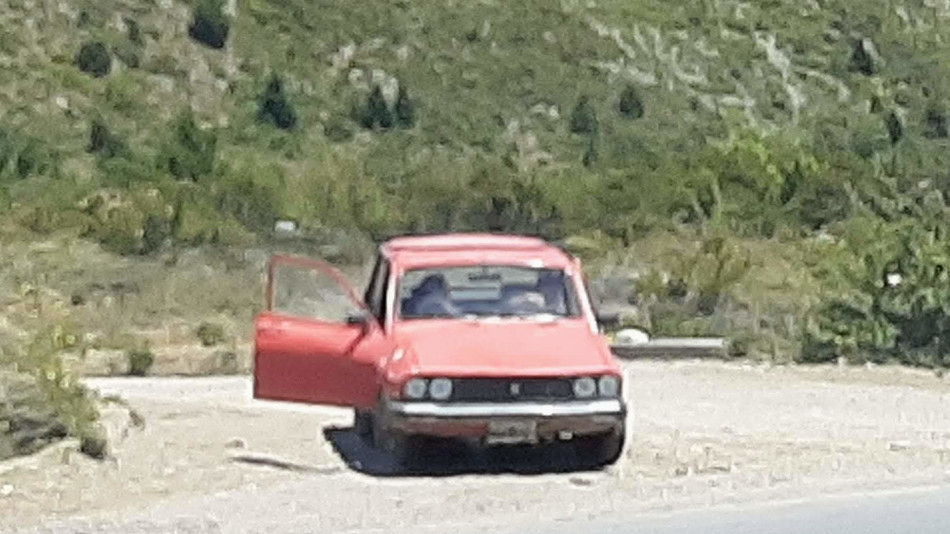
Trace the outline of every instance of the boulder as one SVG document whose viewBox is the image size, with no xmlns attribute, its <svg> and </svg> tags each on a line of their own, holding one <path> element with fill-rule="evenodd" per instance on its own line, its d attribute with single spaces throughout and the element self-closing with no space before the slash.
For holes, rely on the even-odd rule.
<svg viewBox="0 0 950 534">
<path fill-rule="evenodd" d="M 641 330 L 632 328 L 628 328 L 617 332 L 614 339 L 614 345 L 622 347 L 630 347 L 648 343 L 650 340 L 649 335 L 645 332 Z"/>
</svg>

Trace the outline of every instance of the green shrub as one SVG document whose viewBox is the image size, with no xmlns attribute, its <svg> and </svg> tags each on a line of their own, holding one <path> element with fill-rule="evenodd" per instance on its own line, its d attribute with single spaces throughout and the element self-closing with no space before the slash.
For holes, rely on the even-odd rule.
<svg viewBox="0 0 950 534">
<path fill-rule="evenodd" d="M 409 95 L 408 90 L 403 84 L 400 84 L 396 102 L 394 108 L 396 125 L 401 128 L 410 129 L 414 127 L 416 119 L 415 114 L 416 105 Z"/>
<path fill-rule="evenodd" d="M 624 118 L 631 119 L 638 119 L 643 117 L 645 112 L 643 101 L 634 85 L 628 84 L 621 93 L 618 104 L 618 111 Z"/>
<path fill-rule="evenodd" d="M 78 69 L 83 72 L 98 78 L 106 76 L 111 72 L 111 58 L 108 49 L 104 43 L 97 41 L 93 42 L 87 42 L 82 45 L 75 58 L 75 64 Z"/>
<path fill-rule="evenodd" d="M 149 349 L 136 349 L 127 352 L 126 354 L 129 366 L 129 375 L 134 376 L 146 376 L 154 363 L 154 355 Z"/>
<path fill-rule="evenodd" d="M 173 125 L 173 132 L 170 140 L 166 145 L 163 155 L 165 165 L 170 174 L 179 179 L 185 179 L 196 181 L 211 173 L 215 165 L 217 142 L 217 136 L 214 131 L 203 131 L 198 128 L 193 114 L 188 110 L 179 115 Z"/>
<path fill-rule="evenodd" d="M 599 130 L 599 124 L 595 110 L 588 95 L 582 95 L 576 104 L 570 116 L 569 129 L 571 133 L 587 135 L 595 135 Z"/>
<path fill-rule="evenodd" d="M 206 322 L 202 322 L 196 330 L 196 335 L 203 346 L 208 347 L 215 346 L 225 341 L 225 331 L 223 326 L 217 323 Z"/>
<path fill-rule="evenodd" d="M 17 177 L 24 179 L 33 176 L 40 176 L 57 177 L 59 173 L 59 156 L 49 144 L 37 137 L 31 136 L 25 136 L 18 143 L 13 161 L 12 169 Z"/>
<path fill-rule="evenodd" d="M 393 125 L 393 116 L 391 112 L 380 87 L 376 85 L 367 98 L 365 115 L 362 118 L 362 123 L 365 128 L 379 128 L 385 130 L 390 129 Z"/>
<path fill-rule="evenodd" d="M 93 120 L 90 130 L 89 141 L 86 152 L 98 154 L 106 158 L 113 158 L 125 152 L 126 148 L 122 140 L 111 132 L 106 124 L 100 119 Z"/>
<path fill-rule="evenodd" d="M 142 238 L 142 247 L 141 252 L 147 255 L 158 251 L 164 246 L 166 239 L 170 236 L 169 225 L 167 221 L 162 217 L 156 214 L 149 214 L 145 219 L 143 227 Z"/>
<path fill-rule="evenodd" d="M 259 110 L 258 114 L 259 120 L 272 124 L 281 129 L 286 130 L 291 130 L 297 125 L 297 115 L 292 105 L 287 98 L 283 88 L 283 83 L 279 76 L 275 74 L 271 78 L 264 92 L 259 99 Z"/>
<path fill-rule="evenodd" d="M 21 346 L 7 347 L 0 351 L 0 390 L 4 391 L 3 402 L 0 402 L 0 459 L 34 452 L 51 443 L 68 436 L 76 437 L 82 443 L 91 443 L 98 438 L 97 447 L 88 446 L 80 449 L 96 459 L 105 456 L 106 445 L 101 428 L 96 424 L 99 416 L 93 396 L 63 364 L 61 355 L 64 350 L 75 348 L 79 338 L 77 334 L 60 325 L 42 330 Z"/>
<path fill-rule="evenodd" d="M 127 27 L 127 37 L 131 43 L 139 47 L 144 46 L 145 42 L 139 25 L 136 20 L 129 18 L 124 18 L 123 20 Z"/>
<path fill-rule="evenodd" d="M 222 49 L 226 44 L 230 28 L 230 24 L 227 18 L 222 12 L 223 0 L 199 0 L 194 12 L 194 17 L 189 29 L 189 36 L 195 40 L 213 49 Z"/>
</svg>

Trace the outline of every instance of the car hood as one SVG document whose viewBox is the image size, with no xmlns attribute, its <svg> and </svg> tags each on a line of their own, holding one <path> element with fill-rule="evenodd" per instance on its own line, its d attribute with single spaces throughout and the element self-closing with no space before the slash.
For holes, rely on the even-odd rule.
<svg viewBox="0 0 950 534">
<path fill-rule="evenodd" d="M 507 320 L 494 322 L 485 320 L 429 320 L 407 321 L 398 325 L 395 331 L 397 341 L 405 352 L 405 365 L 413 369 L 414 374 L 456 376 L 550 376 L 610 373 L 617 371 L 617 367 L 604 340 L 590 330 L 589 324 L 582 320 L 566 319 L 548 323 L 514 320 Z"/>
</svg>

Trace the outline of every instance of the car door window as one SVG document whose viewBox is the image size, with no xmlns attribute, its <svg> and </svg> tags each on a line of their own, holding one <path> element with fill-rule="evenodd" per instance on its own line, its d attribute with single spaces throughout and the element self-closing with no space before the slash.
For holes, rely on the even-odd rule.
<svg viewBox="0 0 950 534">
<path fill-rule="evenodd" d="M 347 318 L 359 312 L 359 307 L 347 290 L 331 277 L 321 271 L 304 264 L 282 262 L 275 265 L 272 274 L 272 293 L 271 311 L 283 315 L 333 323 L 345 323 Z"/>
</svg>

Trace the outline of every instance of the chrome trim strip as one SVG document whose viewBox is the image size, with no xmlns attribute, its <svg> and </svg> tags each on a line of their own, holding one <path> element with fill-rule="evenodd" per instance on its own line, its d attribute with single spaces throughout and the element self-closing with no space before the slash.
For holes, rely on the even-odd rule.
<svg viewBox="0 0 950 534">
<path fill-rule="evenodd" d="M 504 417 L 536 417 L 540 418 L 569 416 L 620 415 L 625 413 L 624 404 L 618 399 L 596 399 L 598 400 L 577 401 L 558 403 L 531 402 L 517 403 L 443 403 L 388 401 L 387 410 L 394 415 L 410 417 L 457 418 Z"/>
</svg>

